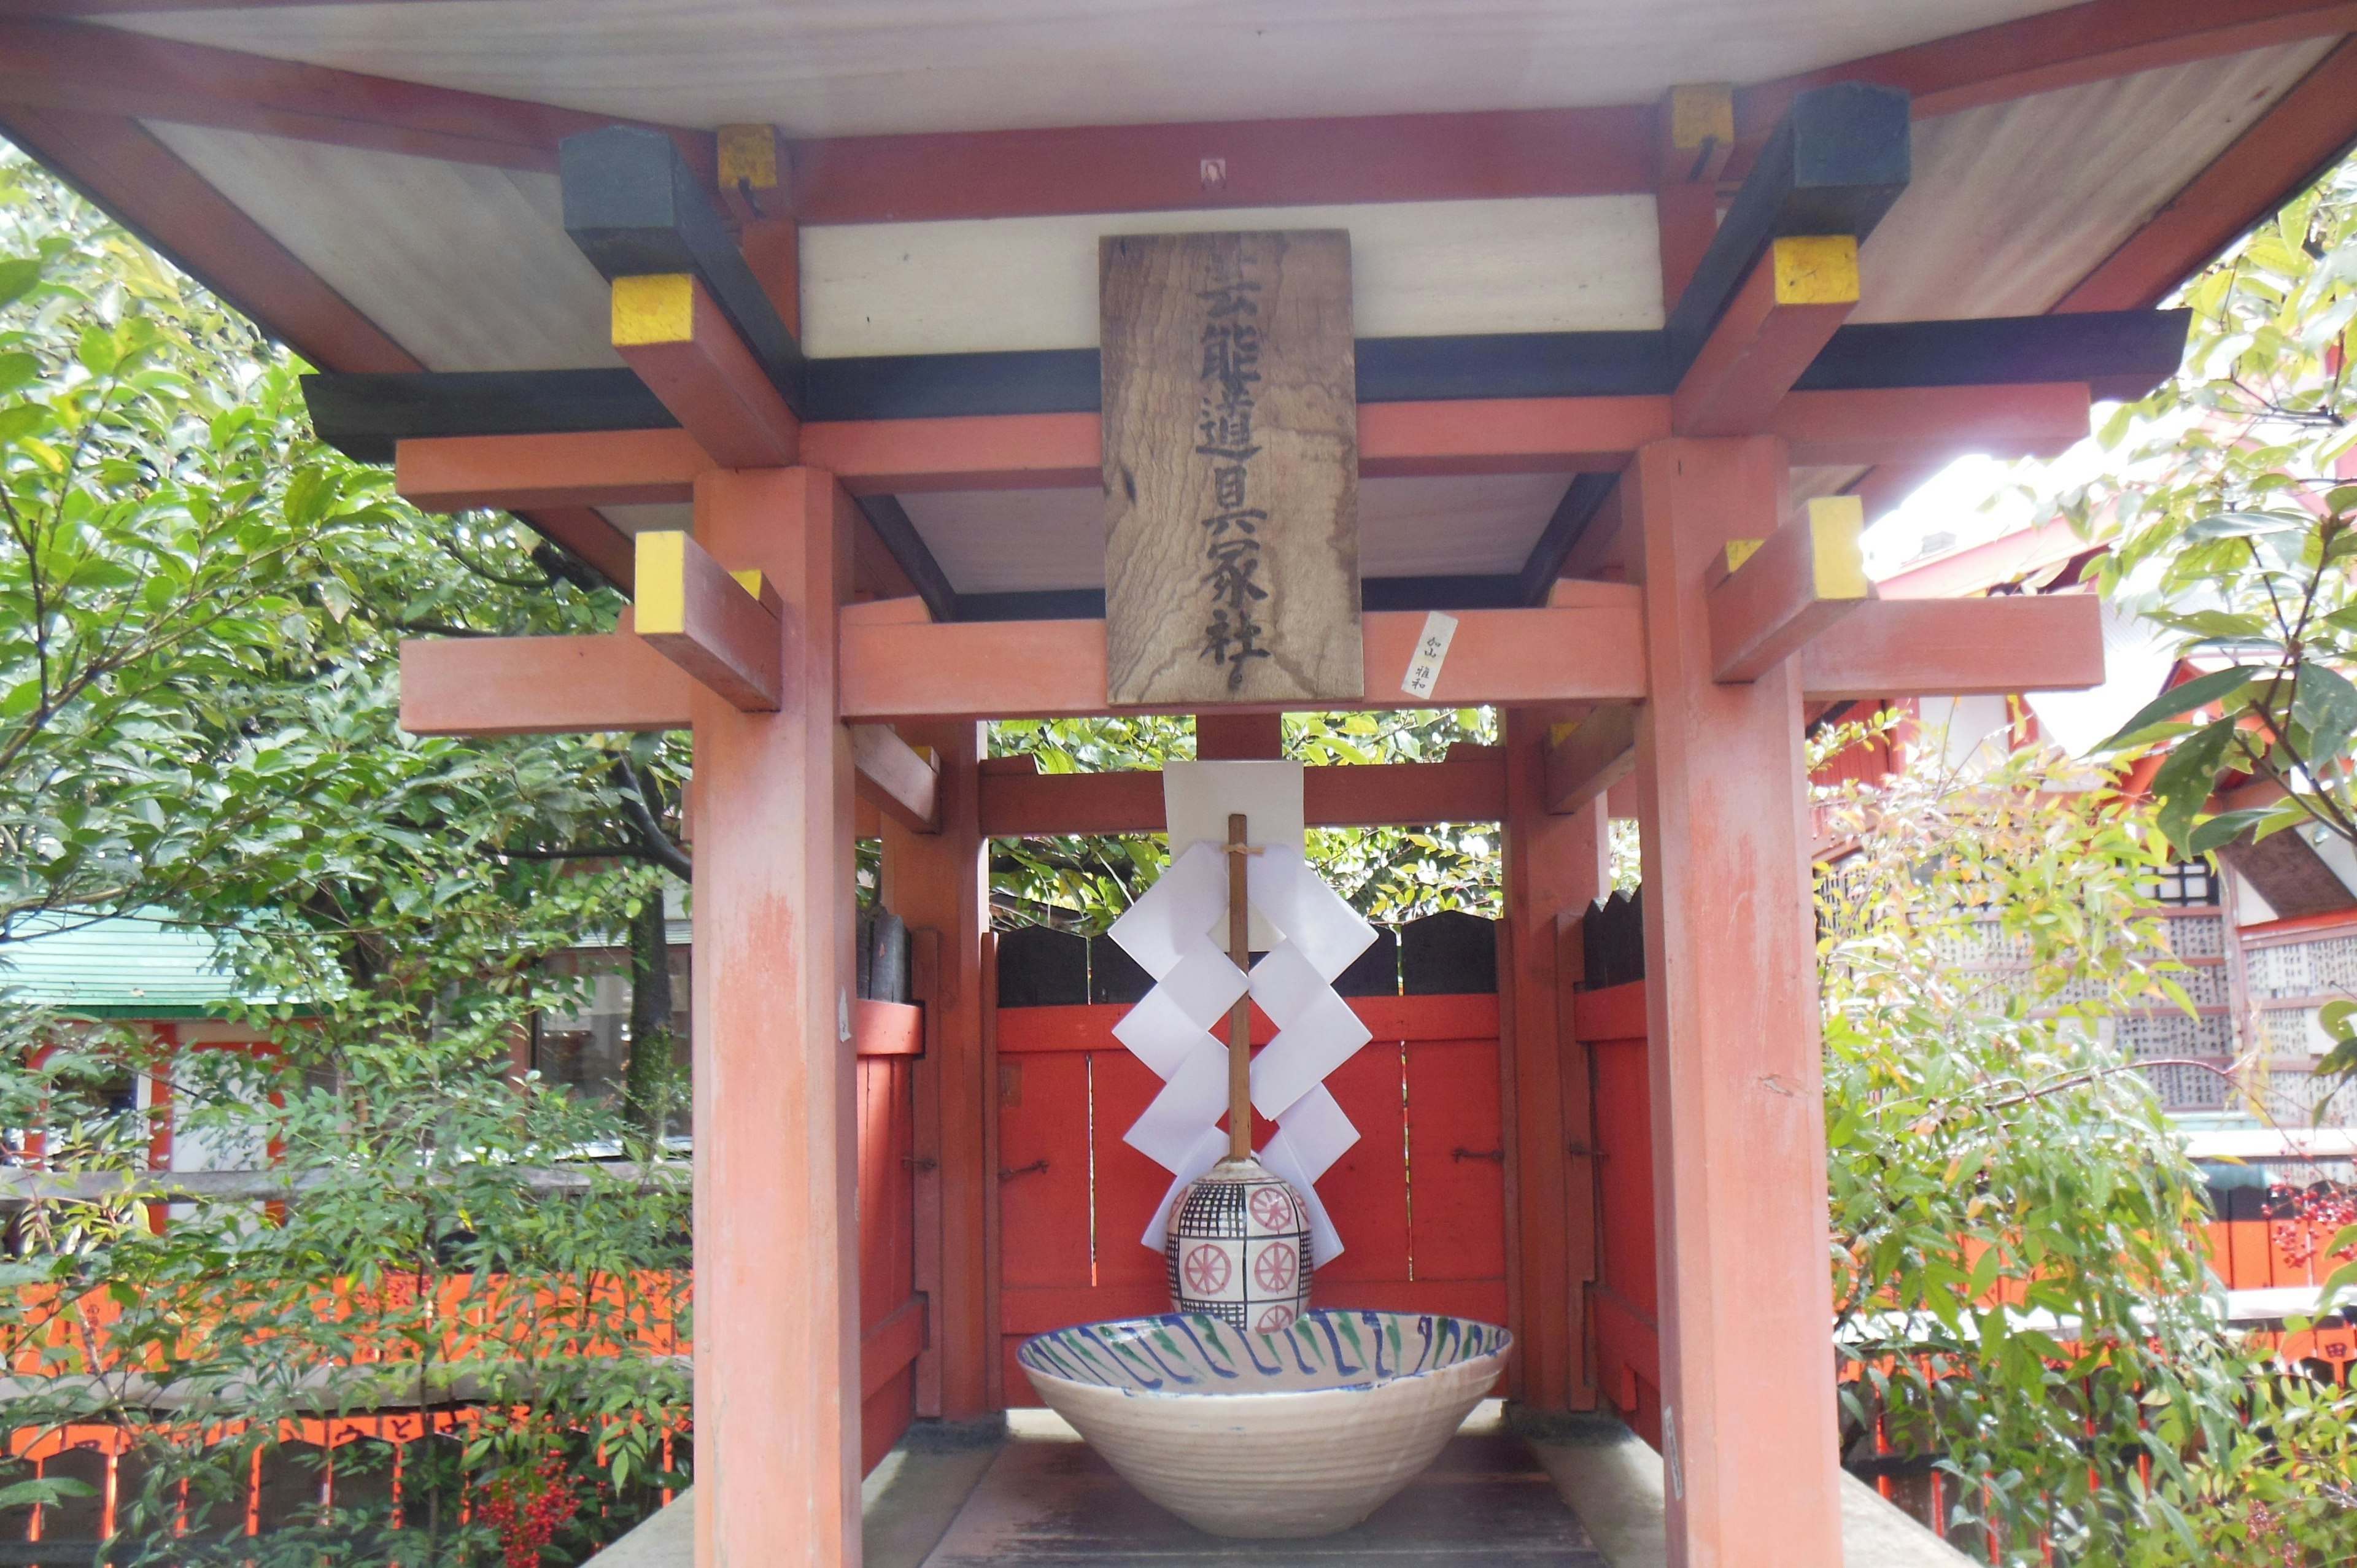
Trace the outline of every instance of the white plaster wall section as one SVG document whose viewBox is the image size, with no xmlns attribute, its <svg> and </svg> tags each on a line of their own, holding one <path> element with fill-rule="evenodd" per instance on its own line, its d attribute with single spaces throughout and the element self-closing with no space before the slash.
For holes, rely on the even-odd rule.
<svg viewBox="0 0 2357 1568">
<path fill-rule="evenodd" d="M 1098 238 L 1113 234 L 1342 228 L 1351 231 L 1356 335 L 1361 338 L 1655 328 L 1663 324 L 1658 227 L 1650 194 L 1106 214 L 803 227 L 801 248 L 804 349 L 814 358 L 1092 348 L 1099 342 Z"/>
<path fill-rule="evenodd" d="M 539 370 L 619 365 L 608 338 L 608 287 L 564 231 L 556 177 L 236 132 L 149 122 L 146 127 L 342 297 L 433 371 Z"/>
</svg>

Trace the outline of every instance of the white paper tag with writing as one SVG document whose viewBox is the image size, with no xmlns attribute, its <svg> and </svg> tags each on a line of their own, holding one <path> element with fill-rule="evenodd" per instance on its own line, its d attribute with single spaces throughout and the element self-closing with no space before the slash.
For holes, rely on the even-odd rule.
<svg viewBox="0 0 2357 1568">
<path fill-rule="evenodd" d="M 1421 699 L 1432 696 L 1458 624 L 1457 618 L 1440 611 L 1429 612 L 1400 688 L 1407 695 Z"/>
</svg>

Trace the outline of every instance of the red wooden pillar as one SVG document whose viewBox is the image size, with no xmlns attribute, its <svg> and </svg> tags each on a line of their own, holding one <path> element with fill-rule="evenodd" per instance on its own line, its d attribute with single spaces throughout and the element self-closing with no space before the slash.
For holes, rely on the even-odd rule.
<svg viewBox="0 0 2357 1568">
<path fill-rule="evenodd" d="M 986 1336 L 984 1234 L 992 1183 L 985 1155 L 983 1126 L 992 1109 L 986 1097 L 983 1056 L 982 943 L 987 924 L 985 844 L 979 831 L 977 772 L 982 743 L 979 725 L 952 724 L 899 726 L 909 744 L 931 748 L 938 766 L 940 829 L 931 834 L 914 832 L 888 816 L 882 822 L 882 900 L 913 929 L 938 931 L 941 961 L 929 1004 L 927 1056 L 919 1069 L 930 1078 L 938 1130 L 935 1169 L 919 1172 L 919 1203 L 934 1208 L 938 1222 L 919 1231 L 938 1236 L 938 1259 L 927 1278 L 930 1350 L 937 1365 L 938 1407 L 919 1412 L 952 1420 L 974 1419 L 989 1408 L 985 1374 L 996 1349 Z M 929 1368 L 920 1381 L 927 1393 L 935 1377 Z"/>
<path fill-rule="evenodd" d="M 1705 602 L 1707 564 L 1728 539 L 1766 537 L 1777 525 L 1788 482 L 1787 453 L 1776 438 L 1663 441 L 1641 449 L 1624 479 L 1640 534 L 1635 570 L 1645 589 L 1649 696 L 1640 728 L 1646 961 L 1671 1563 L 1687 1568 L 1827 1568 L 1841 1562 L 1821 1067 L 1805 827 L 1804 757 L 1798 671 L 1788 661 L 1750 684 L 1714 684 Z"/>
<path fill-rule="evenodd" d="M 745 714 L 699 685 L 692 697 L 696 787 L 694 1006 L 696 1568 L 857 1564 L 860 1552 L 859 1329 L 856 1254 L 856 1066 L 850 1028 L 854 888 L 851 761 L 846 733 L 835 720 L 836 607 L 847 593 L 851 504 L 829 474 L 807 468 L 706 473 L 695 481 L 695 536 L 729 569 L 759 568 L 783 601 L 785 698 L 780 713 Z"/>
<path fill-rule="evenodd" d="M 1510 1287 L 1522 1348 L 1518 1398 L 1537 1410 L 1586 1409 L 1594 1404 L 1580 1350 L 1587 1334 L 1582 1286 L 1594 1249 L 1592 1205 L 1573 1203 L 1567 1145 L 1588 1133 L 1566 1122 L 1566 1075 L 1577 1062 L 1584 1090 L 1584 1047 L 1559 1032 L 1557 986 L 1571 981 L 1557 974 L 1556 916 L 1582 911 L 1609 885 L 1605 822 L 1598 800 L 1577 813 L 1553 816 L 1546 810 L 1545 754 L 1550 734 L 1544 714 L 1511 709 L 1504 717 L 1508 754 L 1507 815 L 1502 832 L 1506 939 L 1501 973 L 1513 1158 L 1510 1185 L 1514 1240 Z"/>
</svg>

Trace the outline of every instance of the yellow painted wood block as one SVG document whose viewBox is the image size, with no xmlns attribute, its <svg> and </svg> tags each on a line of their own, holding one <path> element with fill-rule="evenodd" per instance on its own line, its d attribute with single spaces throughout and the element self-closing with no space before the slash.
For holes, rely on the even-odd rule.
<svg viewBox="0 0 2357 1568">
<path fill-rule="evenodd" d="M 1771 254 L 1775 283 L 1775 302 L 1780 305 L 1832 305 L 1857 303 L 1860 294 L 1857 240 L 1851 235 L 1784 237 L 1774 241 Z"/>
<path fill-rule="evenodd" d="M 719 126 L 716 136 L 718 184 L 726 190 L 735 190 L 747 186 L 758 190 L 774 188 L 779 183 L 775 129 L 768 124 L 737 124 Z"/>
<path fill-rule="evenodd" d="M 1731 85 L 1724 83 L 1674 85 L 1670 91 L 1670 126 L 1673 147 L 1680 151 L 1697 151 L 1708 144 L 1729 146 L 1735 139 L 1735 117 Z"/>
<path fill-rule="evenodd" d="M 615 347 L 625 347 L 693 341 L 694 283 L 690 274 L 625 276 L 611 280 L 611 339 Z"/>
<path fill-rule="evenodd" d="M 687 533 L 680 531 L 648 531 L 635 535 L 634 614 L 633 629 L 641 636 L 679 635 L 684 632 L 684 578 Z"/>
<path fill-rule="evenodd" d="M 1865 526 L 1862 499 L 1853 494 L 1812 499 L 1806 505 L 1806 524 L 1811 529 L 1815 594 L 1822 600 L 1864 599 L 1872 596 L 1863 557 L 1862 536 Z"/>
</svg>

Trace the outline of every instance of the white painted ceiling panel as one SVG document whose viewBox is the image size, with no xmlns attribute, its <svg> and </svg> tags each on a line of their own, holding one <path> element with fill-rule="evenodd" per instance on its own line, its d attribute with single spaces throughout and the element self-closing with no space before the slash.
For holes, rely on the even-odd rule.
<svg viewBox="0 0 2357 1568">
<path fill-rule="evenodd" d="M 1359 485 L 1361 574 L 1366 577 L 1495 574 L 1519 570 L 1565 492 L 1568 481 L 1561 474 L 1365 478 Z M 1097 489 L 912 493 L 899 499 L 955 590 L 968 594 L 1100 587 L 1104 584 L 1103 500 Z"/>
<path fill-rule="evenodd" d="M 608 334 L 607 285 L 564 231 L 556 177 L 256 134 L 150 122 L 147 128 L 347 300 L 434 371 L 532 370 L 619 365 Z"/>
<path fill-rule="evenodd" d="M 2328 38 L 2076 87 L 1914 124 L 1914 180 L 1861 251 L 1862 322 L 2040 314 L 2116 249 L 2253 123 L 2340 40 Z"/>
<path fill-rule="evenodd" d="M 1366 576 L 1491 574 L 1519 570 L 1570 483 L 1562 474 L 1363 478 L 1360 485 L 1362 575 Z"/>
<path fill-rule="evenodd" d="M 1347 229 L 1351 233 L 1356 335 L 1363 337 L 1655 328 L 1663 324 L 1658 228 L 1652 197 L 1641 195 L 1202 210 L 808 227 L 800 234 L 804 347 L 813 357 L 1088 348 L 1099 342 L 1098 241 L 1101 235 L 1272 229 Z"/>
<path fill-rule="evenodd" d="M 2063 0 L 455 0 L 157 13 L 108 20 L 150 33 L 479 91 L 685 125 L 767 121 L 800 136 L 1550 107 L 1650 102 L 1675 82 L 1771 79 L 2060 7 Z"/>
<path fill-rule="evenodd" d="M 967 594 L 1100 587 L 1104 585 L 1103 495 L 1098 489 L 910 493 L 899 499 L 955 591 Z"/>
</svg>

